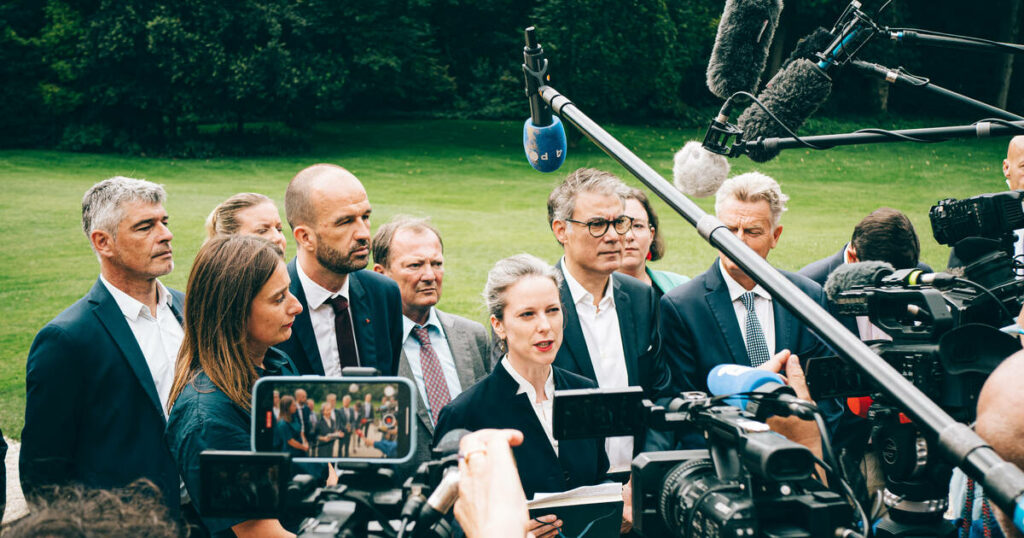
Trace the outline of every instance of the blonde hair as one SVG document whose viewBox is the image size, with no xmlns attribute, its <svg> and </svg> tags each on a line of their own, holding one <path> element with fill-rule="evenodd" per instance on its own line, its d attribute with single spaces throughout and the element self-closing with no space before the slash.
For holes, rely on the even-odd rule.
<svg viewBox="0 0 1024 538">
<path fill-rule="evenodd" d="M 205 225 L 207 233 L 207 240 L 212 239 L 220 235 L 232 235 L 238 232 L 240 225 L 237 218 L 237 214 L 245 209 L 267 203 L 274 203 L 269 197 L 256 193 L 247 192 L 235 194 L 214 208 L 206 220 Z"/>
<path fill-rule="evenodd" d="M 777 228 L 783 212 L 787 211 L 786 204 L 790 197 L 781 192 L 780 186 L 773 178 L 758 172 L 748 172 L 726 180 L 720 187 L 716 194 L 715 212 L 720 213 L 722 207 L 728 199 L 743 202 L 751 202 L 766 201 L 769 205 L 772 216 L 772 228 Z"/>
</svg>

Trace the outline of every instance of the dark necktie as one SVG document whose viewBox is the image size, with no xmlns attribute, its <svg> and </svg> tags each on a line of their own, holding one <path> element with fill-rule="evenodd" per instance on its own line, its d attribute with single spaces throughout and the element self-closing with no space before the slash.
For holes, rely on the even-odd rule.
<svg viewBox="0 0 1024 538">
<path fill-rule="evenodd" d="M 450 392 L 439 360 L 430 342 L 427 329 L 421 326 L 415 326 L 412 333 L 420 344 L 420 360 L 425 389 L 431 414 L 432 423 L 436 425 L 440 411 L 451 399 Z"/>
<path fill-rule="evenodd" d="M 356 345 L 348 300 L 340 295 L 330 299 L 330 303 L 335 314 L 335 331 L 339 355 L 339 361 L 342 369 L 349 366 L 358 366 L 359 364 Z"/>
<path fill-rule="evenodd" d="M 745 308 L 747 313 L 745 325 L 746 341 L 746 347 L 751 366 L 757 367 L 771 359 L 763 329 L 755 311 L 755 294 L 752 292 L 747 292 L 742 294 L 740 298 Z"/>
</svg>

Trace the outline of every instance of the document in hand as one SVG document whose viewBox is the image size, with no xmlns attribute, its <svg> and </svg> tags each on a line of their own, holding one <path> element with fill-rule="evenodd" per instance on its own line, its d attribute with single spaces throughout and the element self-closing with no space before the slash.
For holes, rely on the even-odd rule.
<svg viewBox="0 0 1024 538">
<path fill-rule="evenodd" d="M 622 484 L 615 482 L 589 486 L 585 486 L 559 493 L 538 493 L 527 504 L 531 519 L 552 513 L 564 522 L 560 533 L 566 538 L 618 538 L 623 508 Z"/>
</svg>

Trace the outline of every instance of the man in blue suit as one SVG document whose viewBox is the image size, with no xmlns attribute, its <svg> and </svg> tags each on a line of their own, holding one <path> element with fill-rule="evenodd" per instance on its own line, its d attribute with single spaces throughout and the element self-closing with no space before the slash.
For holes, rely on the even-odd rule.
<svg viewBox="0 0 1024 538">
<path fill-rule="evenodd" d="M 140 477 L 153 481 L 161 490 L 172 515 L 178 514 L 182 500 L 180 481 L 171 452 L 164 441 L 167 399 L 172 385 L 177 352 L 183 338 L 181 323 L 183 295 L 160 284 L 158 278 L 172 271 L 171 235 L 163 205 L 166 194 L 161 186 L 142 180 L 116 177 L 95 184 L 82 199 L 82 226 L 101 264 L 101 275 L 88 293 L 39 331 L 28 354 L 26 382 L 27 400 L 20 458 L 20 478 L 25 493 L 32 495 L 42 486 L 73 482 L 96 488 L 121 487 Z"/>
<path fill-rule="evenodd" d="M 767 363 L 774 355 L 789 352 L 803 359 L 830 354 L 828 349 L 795 315 L 779 304 L 737 265 L 723 254 L 703 274 L 667 293 L 661 300 L 661 333 L 667 361 L 678 391 L 707 391 L 707 375 L 714 366 L 725 363 L 755 366 Z M 715 209 L 717 217 L 749 247 L 764 259 L 777 244 L 783 230 L 779 221 L 787 199 L 773 179 L 755 171 L 728 179 L 718 190 Z M 785 271 L 779 272 L 821 305 L 826 305 L 821 287 L 805 277 Z M 833 422 L 841 410 L 825 404 Z"/>
<path fill-rule="evenodd" d="M 810 263 L 798 272 L 823 286 L 829 275 L 844 263 L 854 263 L 864 261 L 883 261 L 891 264 L 896 269 L 918 268 L 926 272 L 933 272 L 931 267 L 926 264 L 919 262 L 920 248 L 919 240 L 912 223 L 901 211 L 887 207 L 882 207 L 872 212 L 858 223 L 854 228 L 851 240 L 835 255 Z"/>
<path fill-rule="evenodd" d="M 290 182 L 285 195 L 286 216 L 297 243 L 297 257 L 288 264 L 292 291 L 304 308 L 294 323 L 292 337 L 277 347 L 290 356 L 301 374 L 340 376 L 343 368 L 350 366 L 374 367 L 385 375 L 396 375 L 401 351 L 402 314 L 399 288 L 390 278 L 363 269 L 367 266 L 370 252 L 370 223 L 371 206 L 361 182 L 343 167 L 327 164 L 317 164 L 300 171 Z"/>
<path fill-rule="evenodd" d="M 654 289 L 632 277 L 616 272 L 621 265 L 623 236 L 631 232 L 632 221 L 624 215 L 624 198 L 628 190 L 621 180 L 606 171 L 582 168 L 571 173 L 549 196 L 548 205 L 549 224 L 555 237 L 563 247 L 564 257 L 556 264 L 563 276 L 560 292 L 565 318 L 564 342 L 557 354 L 554 365 L 594 381 L 602 388 L 643 387 L 646 398 L 659 399 L 670 395 L 670 373 L 662 357 L 662 346 L 658 331 L 658 303 Z M 642 447 L 634 445 L 630 438 L 609 438 L 606 443 L 612 470 L 622 470 Z M 667 439 L 655 432 L 648 432 L 648 450 L 668 448 Z"/>
</svg>

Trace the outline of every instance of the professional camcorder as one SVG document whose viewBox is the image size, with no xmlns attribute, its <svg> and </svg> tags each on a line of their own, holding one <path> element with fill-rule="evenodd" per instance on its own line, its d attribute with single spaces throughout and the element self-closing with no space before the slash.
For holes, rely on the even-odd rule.
<svg viewBox="0 0 1024 538">
<path fill-rule="evenodd" d="M 644 399 L 639 387 L 623 389 L 594 389 L 556 391 L 554 401 L 555 437 L 561 439 L 635 434 L 649 427 L 659 430 L 683 432 L 701 431 L 707 441 L 708 449 L 640 453 L 632 463 L 634 531 L 648 537 L 689 536 L 783 536 L 792 537 L 839 536 L 837 530 L 853 528 L 853 510 L 842 495 L 814 480 L 816 458 L 810 450 L 772 431 L 752 413 L 724 403 L 721 397 L 711 398 L 701 392 L 687 392 L 662 407 Z M 817 411 L 815 405 L 792 398 L 777 406 L 771 405 L 776 395 L 762 393 L 762 410 L 771 406 L 776 414 L 785 414 L 803 406 L 802 416 L 810 416 Z"/>
</svg>

